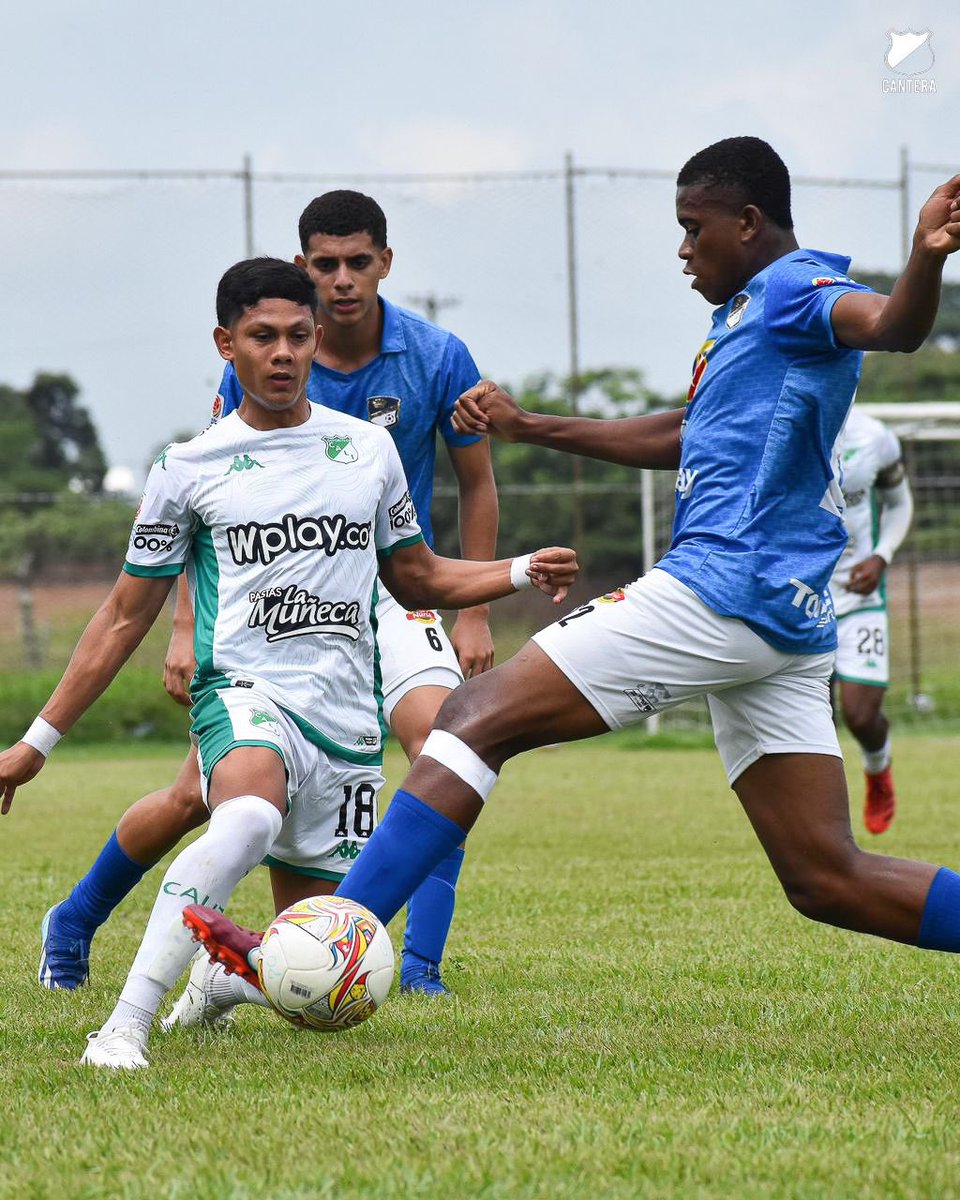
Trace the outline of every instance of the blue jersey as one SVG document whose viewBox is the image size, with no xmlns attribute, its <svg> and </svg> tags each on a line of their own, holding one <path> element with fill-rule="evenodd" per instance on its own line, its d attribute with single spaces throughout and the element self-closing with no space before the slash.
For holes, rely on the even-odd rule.
<svg viewBox="0 0 960 1200">
<path fill-rule="evenodd" d="M 381 426 L 391 432 L 403 465 L 424 538 L 432 547 L 433 539 L 430 516 L 433 487 L 437 432 L 448 445 L 461 446 L 472 444 L 481 438 L 457 434 L 450 419 L 459 394 L 478 383 L 480 374 L 466 346 L 457 337 L 414 313 L 396 306 L 379 297 L 384 322 L 379 356 L 356 371 L 344 373 L 314 362 L 306 388 L 309 400 Z M 215 420 L 239 407 L 243 394 L 231 363 L 227 363 L 214 409 Z"/>
<path fill-rule="evenodd" d="M 719 615 L 739 618 L 774 647 L 789 653 L 820 653 L 836 646 L 836 623 L 827 583 L 846 541 L 835 444 L 854 396 L 863 353 L 837 345 L 831 323 L 832 306 L 846 291 L 869 290 L 846 277 L 850 259 L 801 248 L 778 259 L 752 278 L 743 290 L 715 312 L 708 339 L 697 356 L 684 424 L 672 543 L 659 565 L 689 587 Z"/>
</svg>

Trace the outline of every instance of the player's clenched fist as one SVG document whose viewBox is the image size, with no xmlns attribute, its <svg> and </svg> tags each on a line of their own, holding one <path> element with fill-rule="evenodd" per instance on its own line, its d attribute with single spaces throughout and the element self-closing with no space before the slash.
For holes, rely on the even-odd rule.
<svg viewBox="0 0 960 1200">
<path fill-rule="evenodd" d="M 33 779 L 45 763 L 45 756 L 33 747 L 22 742 L 18 743 L 0 755 L 0 795 L 2 799 L 0 810 L 4 816 L 8 813 L 12 805 L 14 794 L 17 787 Z"/>
<path fill-rule="evenodd" d="M 527 415 L 509 394 L 492 381 L 484 380 L 461 395 L 453 412 L 453 424 L 459 433 L 470 435 L 495 435 L 507 441 L 517 441 Z"/>
<path fill-rule="evenodd" d="M 535 587 L 553 598 L 554 604 L 560 604 L 565 598 L 570 587 L 575 582 L 579 569 L 575 551 L 565 547 L 551 547 L 538 550 L 531 555 L 525 573 Z"/>
</svg>

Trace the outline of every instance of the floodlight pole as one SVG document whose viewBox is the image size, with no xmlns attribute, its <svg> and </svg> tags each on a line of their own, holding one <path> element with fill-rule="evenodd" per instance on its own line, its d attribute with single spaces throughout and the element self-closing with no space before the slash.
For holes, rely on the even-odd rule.
<svg viewBox="0 0 960 1200">
<path fill-rule="evenodd" d="M 568 309 L 569 371 L 569 404 L 572 415 L 579 416 L 579 398 L 581 389 L 577 284 L 575 208 L 575 172 L 572 153 L 566 152 L 564 163 L 566 248 Z M 579 456 L 574 455 L 572 461 L 572 538 L 574 547 L 580 559 L 581 567 L 586 573 L 587 555 L 583 510 L 582 483 L 582 462 Z"/>
<path fill-rule="evenodd" d="M 243 190 L 245 249 L 247 259 L 254 257 L 253 204 L 253 172 L 251 155 L 245 154 L 243 161 L 243 166 L 240 174 Z"/>
</svg>

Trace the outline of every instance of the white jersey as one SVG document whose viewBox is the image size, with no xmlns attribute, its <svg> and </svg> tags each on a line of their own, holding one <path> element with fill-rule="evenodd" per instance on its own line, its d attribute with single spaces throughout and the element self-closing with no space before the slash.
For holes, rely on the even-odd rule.
<svg viewBox="0 0 960 1200">
<path fill-rule="evenodd" d="M 167 447 L 152 468 L 131 536 L 124 570 L 135 575 L 175 575 L 186 567 L 194 605 L 197 670 L 191 691 L 195 703 L 212 688 L 259 688 L 291 715 L 307 739 L 351 763 L 379 762 L 384 734 L 379 691 L 379 661 L 371 616 L 377 597 L 378 556 L 422 539 L 399 456 L 387 430 L 313 403 L 306 422 L 291 429 L 256 431 L 234 413 L 188 442 Z"/>
<path fill-rule="evenodd" d="M 866 608 L 884 607 L 885 603 L 882 586 L 866 597 L 850 591 L 846 587 L 852 567 L 874 554 L 879 512 L 875 488 L 878 475 L 901 460 L 902 452 L 899 440 L 884 424 L 860 411 L 853 406 L 841 434 L 837 445 L 842 467 L 842 487 L 845 503 L 843 518 L 848 535 L 848 541 L 830 581 L 835 610 L 838 616 Z"/>
</svg>

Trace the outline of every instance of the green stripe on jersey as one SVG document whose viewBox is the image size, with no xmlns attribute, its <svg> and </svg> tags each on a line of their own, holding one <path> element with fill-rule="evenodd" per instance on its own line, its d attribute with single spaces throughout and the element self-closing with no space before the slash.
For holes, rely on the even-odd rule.
<svg viewBox="0 0 960 1200">
<path fill-rule="evenodd" d="M 371 753 L 365 753 L 341 746 L 312 725 L 301 716 L 282 705 L 277 705 L 295 724 L 307 741 L 319 747 L 332 756 L 355 765 L 365 765 L 382 766 L 383 748 Z"/>
<path fill-rule="evenodd" d="M 219 606 L 219 568 L 210 528 L 201 522 L 194 534 L 193 547 L 196 587 L 194 600 L 195 620 L 194 649 L 197 666 L 195 681 L 202 680 L 206 683 L 215 673 L 214 664 L 214 638 Z"/>
<path fill-rule="evenodd" d="M 125 561 L 123 565 L 123 571 L 133 576 L 142 577 L 158 577 L 175 576 L 181 574 L 185 568 L 185 563 L 163 565 L 152 567 Z"/>
<path fill-rule="evenodd" d="M 423 534 L 418 534 L 399 541 L 385 548 L 377 548 L 377 554 L 379 558 L 389 558 L 396 550 L 420 543 L 424 541 Z"/>
</svg>

